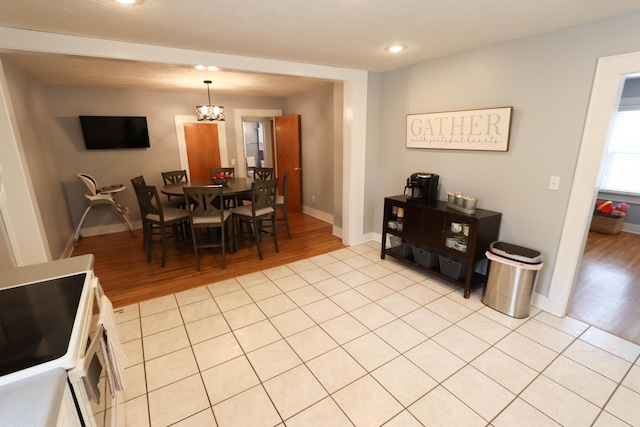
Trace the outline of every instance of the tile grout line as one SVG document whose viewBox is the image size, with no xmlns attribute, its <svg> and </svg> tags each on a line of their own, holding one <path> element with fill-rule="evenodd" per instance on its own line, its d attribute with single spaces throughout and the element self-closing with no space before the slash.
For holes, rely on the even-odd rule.
<svg viewBox="0 0 640 427">
<path fill-rule="evenodd" d="M 261 283 L 250 286 L 246 286 L 234 278 L 241 288 L 249 297 L 254 305 L 259 309 L 261 313 L 266 318 L 263 320 L 268 320 L 271 326 L 275 328 L 279 335 L 282 340 L 286 341 L 289 348 L 301 360 L 301 364 L 296 365 L 296 366 L 278 374 L 279 375 L 290 370 L 303 365 L 308 369 L 316 380 L 323 388 L 328 395 L 334 402 L 342 412 L 349 419 L 350 419 L 341 407 L 337 403 L 333 397 L 333 394 L 340 390 L 341 390 L 356 381 L 366 376 L 371 376 L 376 383 L 384 389 L 388 393 L 398 402 L 403 409 L 398 413 L 394 415 L 388 420 L 384 421 L 387 422 L 396 417 L 405 410 L 409 411 L 408 407 L 414 404 L 425 396 L 434 389 L 431 389 L 413 402 L 407 406 L 398 401 L 397 397 L 384 387 L 372 374 L 376 370 L 397 359 L 401 356 L 408 360 L 411 364 L 419 369 L 433 379 L 428 373 L 424 371 L 411 360 L 407 358 L 406 353 L 411 350 L 423 343 L 432 340 L 433 336 L 429 336 L 423 333 L 418 330 L 412 325 L 408 323 L 402 318 L 422 308 L 426 309 L 435 315 L 441 317 L 437 312 L 433 312 L 425 306 L 437 300 L 443 299 L 441 297 L 446 297 L 450 300 L 457 303 L 457 302 L 448 296 L 452 293 L 456 291 L 455 290 L 446 294 L 442 294 L 435 299 L 426 304 L 422 304 L 418 303 L 418 307 L 413 310 L 406 313 L 400 316 L 390 312 L 384 307 L 380 305 L 378 301 L 386 297 L 376 299 L 372 299 L 357 289 L 357 288 L 362 286 L 368 283 L 375 282 L 379 283 L 387 288 L 388 286 L 381 282 L 379 280 L 392 274 L 399 272 L 391 269 L 391 273 L 377 278 L 372 278 L 369 276 L 370 281 L 353 287 L 347 283 L 349 289 L 339 292 L 338 294 L 349 291 L 350 290 L 354 290 L 364 297 L 370 302 L 364 305 L 372 304 L 370 303 L 376 304 L 376 307 L 380 308 L 386 312 L 388 312 L 394 316 L 394 319 L 379 326 L 374 329 L 371 329 L 367 326 L 363 324 L 367 331 L 369 331 L 365 334 L 372 333 L 382 340 L 384 342 L 390 345 L 384 338 L 376 334 L 375 330 L 385 326 L 398 320 L 402 321 L 406 325 L 412 329 L 425 336 L 426 340 L 400 353 L 390 360 L 377 367 L 371 371 L 368 370 L 344 348 L 344 344 L 351 342 L 363 336 L 363 334 L 350 340 L 342 344 L 335 342 L 335 338 L 330 335 L 328 336 L 337 344 L 337 348 L 339 348 L 343 351 L 362 368 L 365 370 L 365 374 L 359 377 L 353 381 L 330 394 L 325 387 L 319 380 L 316 375 L 307 365 L 308 361 L 302 360 L 300 356 L 290 344 L 286 337 L 284 337 L 278 328 L 271 322 L 271 317 L 267 316 L 262 307 L 261 308 L 258 304 L 259 301 L 263 301 L 265 299 L 256 300 L 248 293 L 246 291 L 248 288 L 259 285 Z M 544 376 L 544 372 L 567 350 L 570 346 L 581 338 L 592 325 L 582 322 L 588 327 L 577 336 L 574 336 L 570 343 L 565 346 L 545 367 L 544 369 L 537 373 L 533 380 L 530 381 L 519 393 L 515 394 L 513 399 L 496 415 L 494 417 L 489 423 L 493 422 L 497 417 L 517 399 L 518 399 L 523 392 L 536 380 L 542 376 Z M 464 331 L 486 343 L 490 346 L 471 360 L 465 363 L 463 367 L 457 370 L 442 381 L 436 381 L 437 386 L 435 387 L 442 385 L 446 389 L 443 384 L 446 381 L 462 369 L 468 366 L 470 366 L 475 369 L 477 369 L 470 364 L 479 357 L 484 354 L 488 351 L 495 348 L 496 350 L 501 351 L 501 350 L 495 347 L 496 345 L 514 332 L 518 332 L 516 330 L 533 319 L 542 312 L 539 312 L 534 316 L 529 319 L 520 325 L 517 326 L 513 329 L 509 327 L 510 331 L 504 336 L 494 343 L 487 342 L 483 339 L 468 331 L 464 328 L 460 326 L 457 326 Z M 314 283 L 311 283 L 297 272 L 294 271 L 294 273 L 288 276 L 296 275 L 306 282 L 308 283 L 302 287 L 310 286 L 324 296 L 322 299 L 300 306 L 299 304 L 292 300 L 297 308 L 294 309 L 298 309 L 308 317 L 310 317 L 306 312 L 303 307 L 307 306 L 313 303 L 318 301 L 327 300 L 332 301 L 335 305 L 335 302 L 328 296 L 314 286 Z M 464 307 L 471 310 L 472 312 L 455 322 L 453 322 L 445 328 L 441 330 L 436 334 L 434 336 L 452 327 L 454 325 L 458 325 L 458 323 L 472 315 L 476 313 L 494 322 L 496 321 L 486 316 L 482 313 L 478 313 L 482 308 L 482 307 L 474 309 L 461 304 Z M 632 362 L 627 371 L 621 380 L 617 382 L 616 387 L 602 407 L 598 409 L 601 409 L 597 417 L 596 415 L 596 421 L 603 411 L 604 413 L 604 408 L 621 385 L 624 380 L 629 374 L 631 370 L 636 365 Z M 242 328 L 238 328 L 235 330 L 233 330 L 223 312 L 220 308 L 215 298 L 208 287 L 210 285 L 202 285 L 207 287 L 210 296 L 214 301 L 220 313 L 224 319 L 226 324 L 230 331 L 233 335 L 235 340 L 239 343 L 235 331 Z M 284 420 L 278 409 L 275 405 L 270 395 L 266 391 L 264 387 L 264 383 L 257 374 L 253 365 L 249 360 L 250 364 L 254 373 L 258 379 L 264 391 L 270 399 L 271 403 L 278 414 L 282 422 L 284 422 Z M 138 327 L 140 328 L 143 356 L 143 363 L 145 367 L 145 382 L 147 378 L 146 363 L 144 349 L 144 336 L 142 336 L 142 324 L 141 320 L 143 316 L 140 315 L 140 319 Z M 204 385 L 204 380 L 202 377 L 202 372 L 197 361 L 193 347 L 194 345 L 191 340 L 191 338 L 188 333 L 187 336 L 191 349 L 192 355 L 198 367 L 200 378 Z M 344 312 L 343 314 L 349 314 L 349 316 L 360 324 L 363 323 L 351 313 L 362 306 L 347 311 L 338 305 Z M 303 330 L 295 332 L 296 334 L 317 326 L 326 333 L 327 333 L 321 325 L 311 318 L 313 325 Z M 581 398 L 586 400 L 586 399 L 572 391 L 568 389 L 561 384 L 550 378 L 545 376 L 547 378 L 570 392 L 575 395 Z M 268 283 L 274 284 L 282 292 L 278 295 L 283 295 L 287 296 L 287 292 L 285 292 L 274 283 L 274 280 L 265 275 L 268 279 Z M 519 334 L 537 344 L 554 351 L 553 349 L 532 339 L 525 335 Z M 180 314 L 182 321 L 182 327 L 186 329 L 186 324 L 181 310 L 180 309 L 180 304 L 178 304 L 178 310 Z M 151 420 L 150 407 L 149 403 L 148 398 L 149 393 L 147 391 L 147 409 L 149 420 Z M 387 295 L 387 296 L 399 294 L 405 297 L 407 296 L 403 294 L 402 295 L 401 290 L 396 290 L 392 288 L 388 288 L 394 291 L 392 294 Z M 540 321 L 540 322 L 549 327 L 557 331 L 565 333 L 564 331 L 544 322 Z M 499 383 L 498 383 L 490 377 L 487 376 L 484 372 L 480 371 L 483 376 L 496 383 L 502 387 L 506 388 Z M 308 407 L 302 409 L 295 414 L 291 415 L 288 419 L 289 419 L 306 410 Z M 314 356 L 313 360 L 316 358 L 328 353 L 329 351 L 333 351 L 333 349 L 318 355 Z M 606 350 L 596 346 L 598 348 L 614 356 L 619 357 L 612 353 Z M 420 282 L 414 282 L 414 284 L 409 286 L 410 287 L 419 284 L 422 286 L 426 286 Z M 246 351 L 240 346 L 242 348 L 243 356 L 248 359 Z M 351 267 L 354 269 L 351 271 L 360 271 L 363 267 L 357 268 Z M 263 348 L 271 344 L 267 344 L 267 345 L 251 350 L 255 351 L 261 348 Z M 316 267 L 326 271 L 322 266 L 316 264 Z M 342 280 L 330 273 L 331 277 L 342 281 Z M 213 407 L 211 404 L 211 401 L 208 396 L 210 406 L 209 407 L 212 411 Z M 593 371 L 590 367 L 584 367 L 600 375 L 597 371 Z M 244 327 L 249 326 L 258 322 L 254 322 L 243 326 Z M 636 364 L 640 357 L 640 356 L 636 356 Z M 454 395 L 455 397 L 466 406 L 464 402 L 460 401 L 458 397 Z M 512 358 L 514 357 L 508 354 L 506 355 Z M 283 314 L 292 310 L 287 311 L 279 314 Z M 363 254 L 358 253 L 359 256 L 363 256 Z M 546 417 L 550 417 L 548 415 L 543 413 Z M 309 406 L 315 405 L 318 401 Z M 583 366 L 580 362 L 575 362 Z M 390 346 L 393 348 L 397 351 L 394 346 Z M 473 409 L 467 406 L 467 407 L 473 411 Z M 519 360 L 514 358 L 514 360 L 520 361 Z M 529 405 L 529 402 L 524 401 Z M 290 292 L 295 290 L 293 288 Z M 417 301 L 411 300 L 415 303 Z M 161 331 L 157 333 L 164 332 L 165 331 Z M 188 303 L 183 306 L 189 305 Z M 239 308 L 241 306 L 233 308 Z M 407 277 L 411 280 L 413 279 Z M 175 294 L 173 294 L 175 299 Z M 406 289 L 406 287 L 402 289 Z M 328 319 L 328 321 L 332 319 Z M 270 380 L 271 378 L 267 379 Z M 215 413 L 214 416 L 215 419 Z"/>
</svg>

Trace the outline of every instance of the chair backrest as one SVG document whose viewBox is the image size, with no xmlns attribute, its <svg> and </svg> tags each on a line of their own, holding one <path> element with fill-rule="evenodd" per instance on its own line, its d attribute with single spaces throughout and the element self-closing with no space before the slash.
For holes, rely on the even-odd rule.
<svg viewBox="0 0 640 427">
<path fill-rule="evenodd" d="M 141 209 L 141 215 L 143 220 L 152 220 L 155 222 L 164 223 L 164 216 L 159 196 L 155 186 L 143 185 L 133 185 L 136 190 L 136 194 L 139 198 L 139 202 Z"/>
<path fill-rule="evenodd" d="M 98 191 L 97 192 L 98 189 L 96 181 L 93 177 L 87 174 L 83 173 L 78 173 L 77 176 L 85 185 L 88 189 L 91 196 L 93 196 L 97 195 Z"/>
<path fill-rule="evenodd" d="M 146 185 L 145 178 L 141 175 L 131 179 L 131 182 L 135 192 L 138 203 L 141 216 L 142 219 L 144 219 L 143 206 L 142 204 L 140 194 L 139 196 L 140 187 Z"/>
<path fill-rule="evenodd" d="M 252 196 L 251 207 L 253 216 L 256 216 L 256 212 L 262 209 L 271 207 L 275 213 L 275 208 L 277 193 L 278 179 L 272 179 L 270 180 L 260 180 L 252 182 Z"/>
<path fill-rule="evenodd" d="M 222 187 L 210 187 L 185 187 L 184 191 L 187 209 L 189 213 L 190 219 L 195 226 L 199 223 L 206 223 L 208 218 L 212 219 L 217 218 L 224 223 L 224 211 L 220 207 L 223 200 L 223 191 Z"/>
<path fill-rule="evenodd" d="M 141 175 L 131 179 L 132 184 L 134 187 L 134 189 L 136 185 L 146 185 L 146 183 L 144 177 Z"/>
<path fill-rule="evenodd" d="M 210 176 L 212 176 L 218 173 L 224 173 L 229 174 L 233 179 L 234 177 L 235 168 L 233 167 L 229 167 L 227 168 L 210 168 Z"/>
<path fill-rule="evenodd" d="M 254 170 L 254 179 L 259 180 L 269 180 L 274 178 L 274 169 L 272 168 L 262 168 L 256 167 Z"/>
<path fill-rule="evenodd" d="M 175 184 L 181 182 L 188 182 L 188 179 L 186 170 L 176 170 L 178 171 L 173 171 L 161 172 L 162 177 L 165 185 Z"/>
</svg>

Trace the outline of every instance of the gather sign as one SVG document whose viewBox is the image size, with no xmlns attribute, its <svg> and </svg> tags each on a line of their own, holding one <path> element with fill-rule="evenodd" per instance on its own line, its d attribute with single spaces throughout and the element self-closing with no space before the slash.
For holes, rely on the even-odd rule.
<svg viewBox="0 0 640 427">
<path fill-rule="evenodd" d="M 512 107 L 445 112 L 418 114 L 408 114 L 406 126 L 406 148 L 419 148 L 469 150 L 508 151 Z"/>
</svg>

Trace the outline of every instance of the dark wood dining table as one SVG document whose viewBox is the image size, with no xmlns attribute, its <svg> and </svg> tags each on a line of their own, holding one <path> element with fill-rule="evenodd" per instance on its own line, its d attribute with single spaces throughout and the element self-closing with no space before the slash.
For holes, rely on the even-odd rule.
<svg viewBox="0 0 640 427">
<path fill-rule="evenodd" d="M 252 188 L 253 179 L 249 178 L 230 178 L 225 185 L 221 186 L 223 191 L 223 197 L 232 197 L 250 193 Z M 210 186 L 219 187 L 219 185 L 214 185 L 212 180 L 208 179 L 200 179 L 187 182 L 183 182 L 162 186 L 161 193 L 172 196 L 181 196 L 184 194 L 183 189 L 186 187 L 197 187 Z"/>
</svg>

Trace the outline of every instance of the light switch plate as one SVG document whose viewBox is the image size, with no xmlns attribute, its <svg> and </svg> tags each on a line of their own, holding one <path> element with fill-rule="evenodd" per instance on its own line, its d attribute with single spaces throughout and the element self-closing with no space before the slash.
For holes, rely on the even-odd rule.
<svg viewBox="0 0 640 427">
<path fill-rule="evenodd" d="M 549 189 L 552 190 L 559 190 L 560 180 L 561 178 L 558 176 L 551 176 L 550 178 L 549 185 Z"/>
</svg>

